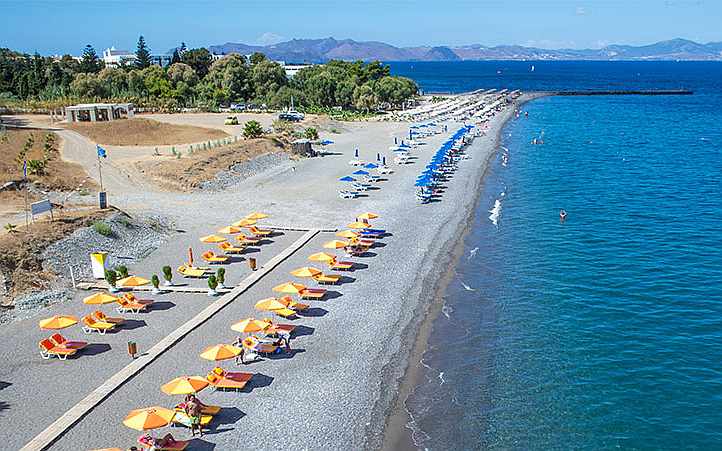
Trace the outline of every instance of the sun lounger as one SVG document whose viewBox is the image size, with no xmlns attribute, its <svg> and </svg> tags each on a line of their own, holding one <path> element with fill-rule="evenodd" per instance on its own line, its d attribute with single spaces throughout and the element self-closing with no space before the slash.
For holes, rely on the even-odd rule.
<svg viewBox="0 0 722 451">
<path fill-rule="evenodd" d="M 203 405 L 201 408 L 201 414 L 206 415 L 214 416 L 218 414 L 221 410 L 220 406 L 207 405 Z M 173 409 L 178 412 L 183 412 L 185 408 L 186 404 L 184 402 L 177 404 Z"/>
<path fill-rule="evenodd" d="M 61 360 L 66 360 L 68 356 L 75 354 L 77 351 L 77 349 L 71 349 L 61 346 L 56 345 L 49 339 L 44 339 L 39 342 L 40 354 L 43 359 L 50 359 L 53 355 Z"/>
<path fill-rule="evenodd" d="M 349 270 L 353 268 L 353 262 L 343 261 L 338 261 L 334 259 L 334 260 L 328 262 L 330 269 L 335 270 Z"/>
<path fill-rule="evenodd" d="M 358 197 L 358 193 L 355 191 L 344 190 L 340 190 L 339 193 L 339 197 L 345 199 L 354 199 L 354 198 Z"/>
<path fill-rule="evenodd" d="M 154 439 L 148 435 L 140 436 L 137 441 L 142 447 L 159 451 L 182 451 L 186 449 L 190 442 L 189 440 L 177 440 L 170 434 L 166 434 L 166 436 L 161 439 Z"/>
<path fill-rule="evenodd" d="M 251 380 L 253 376 L 253 373 L 243 372 L 235 372 L 227 371 L 219 367 L 215 367 L 212 371 L 213 373 L 224 378 L 233 380 L 241 382 L 247 382 Z"/>
<path fill-rule="evenodd" d="M 152 305 L 153 301 L 151 300 L 142 300 L 138 299 L 131 293 L 126 293 L 116 301 L 120 304 L 117 309 L 119 313 L 124 313 L 129 312 L 134 313 L 138 313 L 142 311 L 146 311 L 148 307 Z"/>
<path fill-rule="evenodd" d="M 88 343 L 84 341 L 71 341 L 66 339 L 65 337 L 58 333 L 54 333 L 49 339 L 56 346 L 71 350 L 80 350 L 86 347 Z"/>
<path fill-rule="evenodd" d="M 292 334 L 296 327 L 295 325 L 289 324 L 284 324 L 272 323 L 272 325 L 263 332 L 268 335 L 277 334 L 282 337 L 290 338 Z"/>
<path fill-rule="evenodd" d="M 301 311 L 309 309 L 309 305 L 296 301 L 290 296 L 287 295 L 280 298 L 279 297 L 279 301 L 286 305 L 289 308 L 295 311 Z"/>
<path fill-rule="evenodd" d="M 255 236 L 258 237 L 266 237 L 270 236 L 274 233 L 272 230 L 266 229 L 260 229 L 255 226 L 251 226 L 247 229 Z"/>
<path fill-rule="evenodd" d="M 179 273 L 185 277 L 192 278 L 202 278 L 208 276 L 208 271 L 203 269 L 197 268 L 192 268 L 186 265 L 182 265 L 177 269 Z"/>
<path fill-rule="evenodd" d="M 243 234 L 236 235 L 236 239 L 240 244 L 245 245 L 257 245 L 259 244 L 261 240 L 260 238 L 247 236 Z"/>
<path fill-rule="evenodd" d="M 242 253 L 245 251 L 245 247 L 236 247 L 231 244 L 232 243 L 226 242 L 222 242 L 218 244 L 218 246 L 224 253 L 233 254 L 237 254 Z"/>
<path fill-rule="evenodd" d="M 171 426 L 176 426 L 178 425 L 187 427 L 191 427 L 191 420 L 189 416 L 184 412 L 176 412 L 176 413 L 172 420 Z M 213 416 L 211 415 L 201 414 L 200 420 L 200 424 L 201 428 L 206 427 L 212 422 Z"/>
<path fill-rule="evenodd" d="M 301 298 L 304 299 L 317 300 L 321 300 L 325 295 L 327 290 L 320 288 L 307 288 L 300 293 Z"/>
<path fill-rule="evenodd" d="M 124 323 L 124 318 L 118 317 L 109 317 L 99 310 L 92 313 L 95 319 L 109 323 L 117 325 L 120 325 Z"/>
<path fill-rule="evenodd" d="M 252 373 L 239 373 L 241 372 L 232 373 L 237 376 L 232 378 L 225 375 L 231 373 L 222 372 L 225 374 L 218 375 L 215 368 L 214 371 L 209 372 L 206 377 L 210 385 L 217 390 L 242 390 L 247 384 L 252 377 Z M 248 375 L 245 377 L 241 377 L 241 375 Z"/>
<path fill-rule="evenodd" d="M 209 263 L 214 264 L 219 264 L 226 263 L 229 259 L 230 258 L 224 255 L 217 255 L 212 251 L 207 251 L 202 254 L 202 258 Z"/>
<path fill-rule="evenodd" d="M 271 343 L 267 343 L 261 342 L 258 338 L 254 337 L 246 337 L 242 342 L 243 348 L 247 351 L 258 354 L 272 354 L 276 352 L 279 346 Z"/>
<path fill-rule="evenodd" d="M 313 276 L 313 278 L 317 283 L 322 284 L 330 284 L 334 285 L 339 282 L 339 281 L 341 277 L 340 275 L 332 274 L 318 274 L 320 275 Z"/>
<path fill-rule="evenodd" d="M 296 311 L 289 308 L 283 308 L 285 309 L 281 309 L 271 310 L 271 312 L 275 314 L 284 318 L 291 319 L 295 317 L 296 315 Z"/>
<path fill-rule="evenodd" d="M 108 331 L 114 329 L 116 325 L 108 322 L 96 320 L 92 315 L 87 315 L 82 318 L 83 325 L 82 329 L 84 333 L 89 334 L 96 330 L 100 335 L 104 335 Z"/>
</svg>

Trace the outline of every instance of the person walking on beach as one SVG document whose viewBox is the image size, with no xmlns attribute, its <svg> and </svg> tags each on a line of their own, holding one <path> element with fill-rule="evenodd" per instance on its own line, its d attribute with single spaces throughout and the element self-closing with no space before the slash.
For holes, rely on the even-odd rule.
<svg viewBox="0 0 722 451">
<path fill-rule="evenodd" d="M 202 437 L 202 429 L 201 422 L 202 408 L 200 404 L 194 396 L 186 403 L 185 412 L 189 418 L 190 422 L 190 427 L 192 436 L 195 436 L 195 432 L 197 427 L 199 434 L 199 436 Z"/>
</svg>

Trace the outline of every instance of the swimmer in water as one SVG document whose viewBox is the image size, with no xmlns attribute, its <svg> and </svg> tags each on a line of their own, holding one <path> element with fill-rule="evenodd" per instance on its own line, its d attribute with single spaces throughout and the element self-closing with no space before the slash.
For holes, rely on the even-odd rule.
<svg viewBox="0 0 722 451">
<path fill-rule="evenodd" d="M 559 213 L 560 221 L 560 222 L 564 222 L 567 216 L 567 212 L 563 209 L 561 209 Z"/>
</svg>

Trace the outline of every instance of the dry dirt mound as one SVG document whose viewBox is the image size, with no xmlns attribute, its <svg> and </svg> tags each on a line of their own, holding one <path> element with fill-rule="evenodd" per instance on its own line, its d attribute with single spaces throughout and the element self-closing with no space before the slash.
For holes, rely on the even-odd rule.
<svg viewBox="0 0 722 451">
<path fill-rule="evenodd" d="M 261 155 L 272 153 L 285 152 L 288 146 L 282 140 L 271 138 L 262 138 L 258 139 L 242 140 L 217 148 L 195 151 L 191 154 L 185 154 L 180 158 L 165 156 L 156 156 L 152 159 L 136 163 L 137 169 L 155 184 L 166 189 L 177 191 L 187 191 L 200 187 L 203 183 L 213 179 L 221 172 L 229 169 L 233 166 L 250 160 Z"/>
<path fill-rule="evenodd" d="M 143 118 L 117 120 L 110 122 L 86 122 L 66 124 L 65 127 L 84 135 L 94 142 L 107 145 L 128 146 L 142 146 L 169 145 L 194 143 L 225 138 L 230 135 L 220 130 L 188 125 L 171 124 Z"/>
</svg>

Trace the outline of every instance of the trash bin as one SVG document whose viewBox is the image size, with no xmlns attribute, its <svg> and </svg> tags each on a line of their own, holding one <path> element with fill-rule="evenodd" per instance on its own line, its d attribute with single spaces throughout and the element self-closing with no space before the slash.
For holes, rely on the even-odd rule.
<svg viewBox="0 0 722 451">
<path fill-rule="evenodd" d="M 106 266 L 107 258 L 107 252 L 95 252 L 90 254 L 91 260 L 91 265 L 93 277 L 97 279 L 104 279 L 105 275 Z"/>
<path fill-rule="evenodd" d="M 128 352 L 131 357 L 134 358 L 137 353 L 137 346 L 136 342 L 129 341 L 127 345 L 128 347 Z"/>
<path fill-rule="evenodd" d="M 253 271 L 254 271 L 257 269 L 257 265 L 256 258 L 251 257 L 248 261 L 250 269 Z"/>
</svg>

